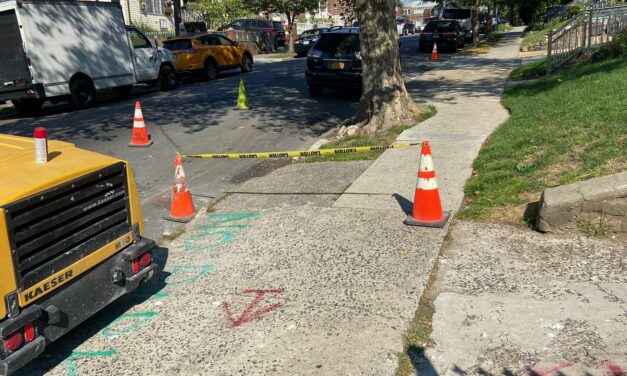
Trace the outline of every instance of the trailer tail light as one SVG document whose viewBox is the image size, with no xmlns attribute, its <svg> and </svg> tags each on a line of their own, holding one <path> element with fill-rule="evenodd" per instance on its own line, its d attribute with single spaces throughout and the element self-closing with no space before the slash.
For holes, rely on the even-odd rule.
<svg viewBox="0 0 627 376">
<path fill-rule="evenodd" d="M 141 269 L 148 267 L 152 262 L 152 256 L 150 252 L 146 252 L 137 258 L 132 261 L 132 273 L 134 274 L 138 273 Z"/>
<path fill-rule="evenodd" d="M 423 32 L 420 33 L 420 38 L 424 38 L 427 37 L 427 33 Z"/>
<path fill-rule="evenodd" d="M 140 267 L 144 268 L 149 266 L 152 262 L 152 257 L 150 253 L 148 252 L 139 257 L 139 263 Z"/>
<path fill-rule="evenodd" d="M 22 345 L 24 341 L 23 338 L 21 331 L 18 330 L 12 334 L 7 337 L 4 341 L 4 346 L 8 351 L 13 352 L 17 351 Z"/>
<path fill-rule="evenodd" d="M 31 342 L 35 339 L 36 335 L 36 331 L 35 327 L 32 323 L 28 323 L 24 328 L 24 338 L 27 342 Z"/>
</svg>

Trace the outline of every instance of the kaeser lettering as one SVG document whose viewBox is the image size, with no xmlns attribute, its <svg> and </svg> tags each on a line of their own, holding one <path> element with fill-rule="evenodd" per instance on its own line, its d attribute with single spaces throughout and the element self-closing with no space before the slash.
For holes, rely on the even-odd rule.
<svg viewBox="0 0 627 376">
<path fill-rule="evenodd" d="M 54 278 L 48 282 L 24 294 L 24 298 L 25 302 L 27 302 L 34 299 L 38 296 L 54 288 L 59 285 L 64 283 L 73 277 L 73 271 L 70 270 L 59 276 Z"/>
</svg>

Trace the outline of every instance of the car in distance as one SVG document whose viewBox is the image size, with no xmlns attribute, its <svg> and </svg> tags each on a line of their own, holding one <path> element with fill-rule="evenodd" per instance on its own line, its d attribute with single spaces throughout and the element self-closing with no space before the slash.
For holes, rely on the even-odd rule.
<svg viewBox="0 0 627 376">
<path fill-rule="evenodd" d="M 223 31 L 228 29 L 243 30 L 249 30 L 262 35 L 271 37 L 269 39 L 274 41 L 272 46 L 266 46 L 266 49 L 271 50 L 275 49 L 279 46 L 285 46 L 286 40 L 285 32 L 280 22 L 274 22 L 269 20 L 253 19 L 239 19 L 217 29 L 217 31 Z M 279 25 L 281 29 L 278 29 Z"/>
<path fill-rule="evenodd" d="M 251 53 L 234 42 L 220 34 L 208 33 L 170 39 L 163 42 L 164 48 L 170 50 L 174 55 L 175 64 L 179 73 L 202 73 L 206 79 L 212 80 L 217 78 L 219 72 L 236 68 L 240 68 L 242 72 L 251 72 L 253 64 L 253 58 Z"/>
<path fill-rule="evenodd" d="M 438 47 L 440 50 L 448 49 L 455 53 L 458 47 L 463 47 L 464 43 L 465 33 L 461 25 L 456 20 L 433 20 L 428 23 L 420 34 L 419 49 L 420 52 L 424 52 L 431 51 L 435 43 Z"/>
<path fill-rule="evenodd" d="M 315 98 L 323 95 L 324 88 L 345 89 L 361 93 L 362 83 L 362 64 L 360 50 L 359 29 L 350 27 L 345 28 L 341 27 L 322 33 L 315 45 L 308 52 L 306 78 L 310 95 Z"/>
<path fill-rule="evenodd" d="M 299 35 L 295 42 L 294 47 L 295 51 L 299 57 L 306 56 L 311 47 L 315 44 L 320 37 L 321 33 L 328 30 L 327 28 L 320 28 L 316 29 L 312 29 L 304 31 Z"/>
</svg>

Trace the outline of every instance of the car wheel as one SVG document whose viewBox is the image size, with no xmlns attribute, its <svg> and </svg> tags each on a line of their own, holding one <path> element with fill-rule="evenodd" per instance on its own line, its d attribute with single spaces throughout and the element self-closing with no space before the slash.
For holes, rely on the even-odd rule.
<svg viewBox="0 0 627 376">
<path fill-rule="evenodd" d="M 122 97 L 130 95 L 132 91 L 133 87 L 133 85 L 126 85 L 122 86 L 116 87 L 112 89 L 114 93 L 118 96 Z"/>
<path fill-rule="evenodd" d="M 247 73 L 251 71 L 252 71 L 253 61 L 250 55 L 246 54 L 244 54 L 241 64 L 241 72 L 243 73 Z"/>
<path fill-rule="evenodd" d="M 26 98 L 22 99 L 12 100 L 13 105 L 18 112 L 23 115 L 28 116 L 33 116 L 39 114 L 41 111 L 44 101 L 43 99 L 33 98 Z"/>
<path fill-rule="evenodd" d="M 208 80 L 213 80 L 217 79 L 218 71 L 217 73 L 217 68 L 214 62 L 210 60 L 209 60 L 205 63 L 204 72 L 205 78 Z"/>
<path fill-rule="evenodd" d="M 178 83 L 175 70 L 171 66 L 167 65 L 163 65 L 160 70 L 159 75 L 157 81 L 158 86 L 161 91 L 165 91 L 170 90 L 176 87 Z"/>
<path fill-rule="evenodd" d="M 89 79 L 82 77 L 77 77 L 72 81 L 70 85 L 71 101 L 72 106 L 78 109 L 81 109 L 89 107 L 93 104 L 95 100 L 96 92 L 95 88 L 93 84 Z"/>
<path fill-rule="evenodd" d="M 456 53 L 458 48 L 457 44 L 455 41 L 451 46 L 451 51 L 452 53 Z"/>
<path fill-rule="evenodd" d="M 323 94 L 324 88 L 322 85 L 310 84 L 309 87 L 309 92 L 312 97 L 321 97 Z"/>
<path fill-rule="evenodd" d="M 419 52 L 426 52 L 425 46 L 421 44 L 420 43 L 418 48 Z"/>
</svg>

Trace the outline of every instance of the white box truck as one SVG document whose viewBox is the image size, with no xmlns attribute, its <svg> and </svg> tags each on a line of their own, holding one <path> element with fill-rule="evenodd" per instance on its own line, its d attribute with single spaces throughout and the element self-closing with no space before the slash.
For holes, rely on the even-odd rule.
<svg viewBox="0 0 627 376">
<path fill-rule="evenodd" d="M 459 22 L 463 29 L 465 34 L 465 38 L 466 42 L 472 42 L 473 38 L 473 30 L 472 25 L 473 9 L 468 7 L 459 7 L 450 5 L 452 6 L 446 6 L 442 11 L 440 18 L 444 19 L 455 20 Z"/>
<path fill-rule="evenodd" d="M 125 26 L 120 2 L 63 1 L 51 0 L 0 0 L 0 35 L 2 39 L 0 46 L 0 102 L 11 100 L 18 111 L 25 114 L 33 114 L 39 111 L 46 100 L 56 103 L 69 100 L 76 108 L 84 108 L 93 104 L 97 90 L 111 88 L 118 94 L 126 94 L 132 90 L 132 85 L 138 83 L 157 84 L 163 91 L 176 87 L 177 81 L 173 55 L 169 50 L 160 48 L 137 29 L 131 26 Z"/>
</svg>

